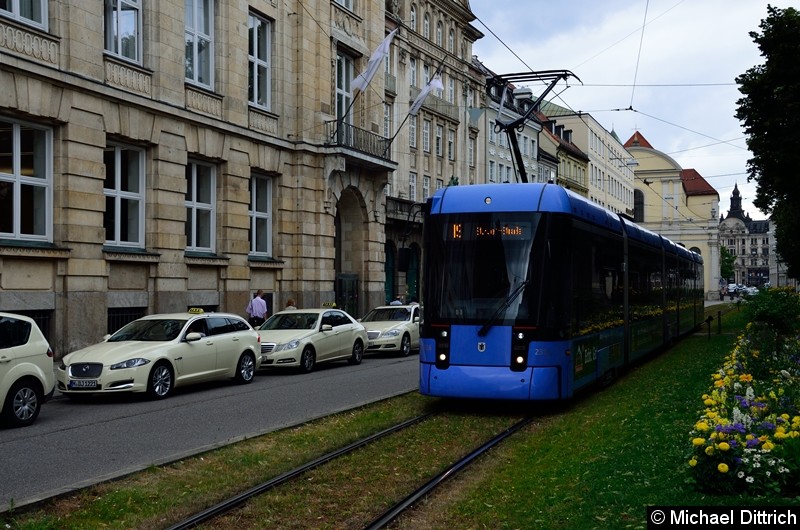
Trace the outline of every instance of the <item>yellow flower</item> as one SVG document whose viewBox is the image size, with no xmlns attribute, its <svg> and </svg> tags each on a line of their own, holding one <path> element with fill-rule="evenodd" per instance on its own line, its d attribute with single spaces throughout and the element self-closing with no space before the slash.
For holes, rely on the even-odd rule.
<svg viewBox="0 0 800 530">
<path fill-rule="evenodd" d="M 689 461 L 688 464 L 689 462 L 690 467 L 694 467 L 696 466 L 698 462 L 697 462 L 696 458 L 692 457 Z"/>
<path fill-rule="evenodd" d="M 775 446 L 772 442 L 767 441 L 762 445 L 763 450 L 768 451 L 772 450 Z"/>
<path fill-rule="evenodd" d="M 717 387 L 721 387 L 725 386 L 725 382 L 722 380 L 718 380 L 714 382 L 714 385 Z"/>
<path fill-rule="evenodd" d="M 712 406 L 716 404 L 717 403 L 713 400 L 709 398 L 704 400 L 704 405 L 708 406 Z"/>
<path fill-rule="evenodd" d="M 723 376 L 718 373 L 715 373 L 713 376 L 714 379 L 717 380 L 721 379 L 722 377 Z"/>
<path fill-rule="evenodd" d="M 739 375 L 739 381 L 742 382 L 752 382 L 753 378 L 752 375 L 748 374 L 743 374 Z"/>
<path fill-rule="evenodd" d="M 710 456 L 713 455 L 714 451 L 714 447 L 709 445 L 709 446 L 706 447 L 705 450 L 706 455 Z"/>
<path fill-rule="evenodd" d="M 701 446 L 705 444 L 705 439 L 703 438 L 697 437 L 692 440 L 693 445 L 696 446 Z"/>
<path fill-rule="evenodd" d="M 718 471 L 722 473 L 727 473 L 729 469 L 727 464 L 723 463 L 720 463 L 717 467 Z"/>
<path fill-rule="evenodd" d="M 706 411 L 706 416 L 710 419 L 714 419 L 717 417 L 717 413 L 713 411 L 708 411 L 707 413 Z"/>
<path fill-rule="evenodd" d="M 718 444 L 718 448 L 722 451 L 727 451 L 730 449 L 730 445 L 726 442 L 722 442 Z"/>
<path fill-rule="evenodd" d="M 703 421 L 699 422 L 695 425 L 696 430 L 703 432 L 704 432 L 710 429 L 707 423 Z"/>
</svg>

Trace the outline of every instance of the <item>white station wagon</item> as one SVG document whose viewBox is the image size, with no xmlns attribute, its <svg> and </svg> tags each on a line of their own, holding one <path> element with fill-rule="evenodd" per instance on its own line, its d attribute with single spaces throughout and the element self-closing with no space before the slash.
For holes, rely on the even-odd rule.
<svg viewBox="0 0 800 530">
<path fill-rule="evenodd" d="M 421 314 L 421 307 L 415 303 L 407 305 L 391 305 L 376 307 L 359 320 L 367 329 L 369 340 L 367 352 L 395 352 L 407 357 L 414 350 L 419 350 L 419 329 Z"/>
</svg>

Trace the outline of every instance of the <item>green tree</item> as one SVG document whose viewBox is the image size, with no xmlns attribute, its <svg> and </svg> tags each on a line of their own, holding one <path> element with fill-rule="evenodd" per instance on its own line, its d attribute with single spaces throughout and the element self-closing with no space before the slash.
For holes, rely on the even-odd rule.
<svg viewBox="0 0 800 530">
<path fill-rule="evenodd" d="M 794 8 L 781 9 L 767 5 L 768 17 L 760 22 L 761 33 L 749 32 L 760 50 L 765 63 L 753 67 L 735 79 L 743 96 L 738 101 L 736 116 L 742 123 L 747 135 L 747 144 L 753 155 L 748 161 L 748 181 L 756 180 L 757 188 L 754 205 L 771 217 L 776 226 L 776 250 L 787 267 L 788 276 L 800 277 L 800 216 L 796 210 L 800 200 L 800 186 L 796 185 L 800 166 L 800 94 L 800 13 Z"/>
<path fill-rule="evenodd" d="M 720 277 L 726 280 L 734 277 L 734 270 L 735 256 L 724 246 L 720 246 Z"/>
</svg>

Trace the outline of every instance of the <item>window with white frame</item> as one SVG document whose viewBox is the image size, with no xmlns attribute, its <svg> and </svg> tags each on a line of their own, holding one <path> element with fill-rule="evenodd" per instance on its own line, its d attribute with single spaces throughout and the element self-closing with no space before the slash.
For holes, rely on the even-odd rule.
<svg viewBox="0 0 800 530">
<path fill-rule="evenodd" d="M 192 251 L 200 251 L 215 252 L 215 224 L 216 168 L 212 165 L 190 160 L 185 170 L 186 182 L 185 204 L 186 210 L 186 222 L 185 231 L 187 244 L 186 249 Z"/>
<path fill-rule="evenodd" d="M 501 147 L 507 147 L 507 138 L 506 134 L 501 133 L 498 135 L 499 145 Z"/>
<path fill-rule="evenodd" d="M 441 22 L 437 22 L 436 33 L 436 43 L 439 47 L 443 45 L 443 26 Z"/>
<path fill-rule="evenodd" d="M 489 161 L 489 173 L 488 178 L 489 182 L 496 182 L 496 162 L 492 160 L 493 161 Z"/>
<path fill-rule="evenodd" d="M 468 141 L 468 165 L 471 167 L 475 167 L 475 156 L 476 138 L 470 137 Z"/>
<path fill-rule="evenodd" d="M 536 138 L 532 138 L 531 141 L 531 157 L 533 158 L 538 158 L 537 142 Z"/>
<path fill-rule="evenodd" d="M 473 89 L 468 87 L 467 92 L 467 108 L 471 108 L 475 106 L 475 93 Z"/>
<path fill-rule="evenodd" d="M 393 107 L 391 103 L 387 102 L 384 105 L 384 137 L 389 139 L 392 135 L 392 111 Z"/>
<path fill-rule="evenodd" d="M 454 102 L 455 98 L 455 80 L 452 76 L 448 80 L 448 101 L 452 103 Z"/>
<path fill-rule="evenodd" d="M 104 216 L 105 244 L 116 246 L 127 246 L 144 248 L 145 200 L 145 169 L 144 150 L 122 145 L 108 145 L 104 151 L 105 179 L 104 186 L 105 208 Z"/>
<path fill-rule="evenodd" d="M 450 28 L 448 38 L 448 51 L 452 53 L 454 52 L 454 41 L 455 39 L 454 34 L 454 30 Z"/>
<path fill-rule="evenodd" d="M 417 86 L 417 61 L 415 57 L 411 57 L 409 61 L 409 74 L 410 86 L 415 87 Z"/>
<path fill-rule="evenodd" d="M 423 21 L 423 37 L 427 39 L 431 38 L 430 37 L 430 18 L 427 12 L 424 16 Z"/>
<path fill-rule="evenodd" d="M 272 256 L 272 179 L 262 175 L 252 175 L 250 181 L 250 207 L 249 211 L 250 221 L 250 232 L 249 236 L 250 246 L 250 254 L 262 256 Z"/>
<path fill-rule="evenodd" d="M 417 178 L 417 174 L 413 172 L 410 172 L 409 177 L 409 200 L 416 201 Z"/>
<path fill-rule="evenodd" d="M 417 148 L 417 117 L 412 115 L 409 119 L 409 146 L 413 148 Z"/>
<path fill-rule="evenodd" d="M 353 0 L 335 0 L 336 3 L 352 11 L 353 4 Z"/>
<path fill-rule="evenodd" d="M 248 76 L 248 97 L 250 103 L 265 110 L 271 110 L 271 87 L 272 21 L 251 12 L 248 18 L 248 30 L 249 42 L 248 63 L 249 67 Z"/>
<path fill-rule="evenodd" d="M 185 77 L 189 82 L 213 89 L 214 47 L 213 27 L 214 23 L 214 0 L 196 0 L 186 2 L 185 19 Z"/>
<path fill-rule="evenodd" d="M 442 189 L 444 187 L 444 183 L 443 179 L 436 179 L 436 190 Z"/>
<path fill-rule="evenodd" d="M 142 18 L 142 9 L 141 0 L 106 0 L 104 4 L 104 16 L 105 50 L 114 55 L 141 64 L 142 50 L 141 36 Z"/>
<path fill-rule="evenodd" d="M 521 147 L 522 155 L 526 157 L 530 156 L 529 155 L 529 137 L 526 135 L 522 135 L 520 142 L 519 140 L 519 144 Z"/>
<path fill-rule="evenodd" d="M 48 13 L 47 15 L 48 0 L 0 0 L 0 14 L 23 23 L 38 27 L 46 31 L 48 26 Z"/>
<path fill-rule="evenodd" d="M 448 160 L 455 161 L 455 131 L 450 129 L 448 130 L 447 145 L 447 152 Z"/>
<path fill-rule="evenodd" d="M 435 154 L 438 156 L 442 156 L 443 129 L 443 126 L 437 124 L 436 128 L 435 147 Z"/>
<path fill-rule="evenodd" d="M 429 65 L 425 64 L 423 66 L 423 86 L 426 86 L 429 82 L 431 78 L 430 73 L 430 69 Z"/>
<path fill-rule="evenodd" d="M 430 142 L 431 124 L 431 120 L 423 120 L 423 151 L 430 152 Z"/>
<path fill-rule="evenodd" d="M 427 199 L 430 195 L 430 185 L 431 177 L 427 176 L 423 176 L 423 187 L 422 191 L 423 195 L 422 197 L 423 201 Z"/>
<path fill-rule="evenodd" d="M 0 238 L 32 241 L 52 241 L 52 130 L 5 118 L 0 118 L 0 176 Z"/>
<path fill-rule="evenodd" d="M 352 99 L 351 85 L 354 75 L 354 62 L 352 58 L 341 51 L 337 51 L 337 58 L 336 81 L 336 115 L 338 120 L 344 118 L 346 123 L 352 123 L 352 113 L 348 112 Z"/>
<path fill-rule="evenodd" d="M 495 144 L 497 140 L 497 134 L 495 129 L 495 125 L 494 121 L 490 121 L 488 129 L 489 129 L 489 142 L 493 144 Z"/>
<path fill-rule="evenodd" d="M 410 10 L 410 27 L 413 31 L 417 32 L 417 16 L 416 9 L 413 5 Z"/>
</svg>

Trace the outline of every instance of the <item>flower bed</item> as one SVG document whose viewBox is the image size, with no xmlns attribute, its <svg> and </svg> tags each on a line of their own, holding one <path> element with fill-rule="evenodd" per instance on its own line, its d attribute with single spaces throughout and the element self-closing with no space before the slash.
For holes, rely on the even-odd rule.
<svg viewBox="0 0 800 530">
<path fill-rule="evenodd" d="M 723 365 L 712 377 L 712 385 L 702 397 L 704 408 L 690 435 L 691 444 L 689 464 L 693 481 L 702 491 L 725 494 L 746 492 L 755 495 L 797 495 L 800 481 L 800 338 L 794 333 L 789 339 L 767 323 L 751 323 L 738 339 L 732 352 L 727 356 Z"/>
</svg>

